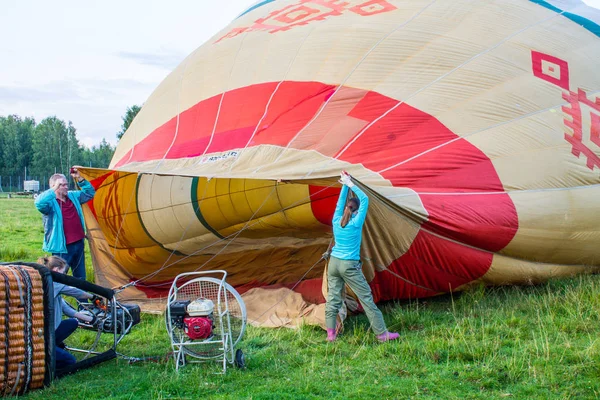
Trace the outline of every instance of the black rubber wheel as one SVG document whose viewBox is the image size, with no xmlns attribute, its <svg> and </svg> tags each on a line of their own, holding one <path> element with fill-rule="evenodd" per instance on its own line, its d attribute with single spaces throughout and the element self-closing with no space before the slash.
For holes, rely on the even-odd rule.
<svg viewBox="0 0 600 400">
<path fill-rule="evenodd" d="M 234 363 L 237 368 L 241 369 L 245 369 L 246 367 L 245 360 L 245 356 L 241 349 L 237 349 L 235 355 Z"/>
</svg>

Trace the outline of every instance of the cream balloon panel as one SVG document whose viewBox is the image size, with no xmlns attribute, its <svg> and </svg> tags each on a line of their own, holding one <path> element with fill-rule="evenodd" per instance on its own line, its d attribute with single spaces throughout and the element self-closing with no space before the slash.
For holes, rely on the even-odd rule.
<svg viewBox="0 0 600 400">
<path fill-rule="evenodd" d="M 600 88 L 600 75 L 596 73 L 596 66 L 600 64 L 600 38 L 581 27 L 574 27 L 573 22 L 557 14 L 558 18 L 554 18 L 520 34 L 513 39 L 453 74 L 453 78 L 441 82 L 438 86 L 454 83 L 457 93 L 461 82 L 465 83 L 463 104 L 448 108 L 446 102 L 438 98 L 444 96 L 444 88 L 439 91 L 440 96 L 428 96 L 424 94 L 420 103 L 418 97 L 412 101 L 414 105 L 431 110 L 432 104 L 438 111 L 431 112 L 456 133 L 464 137 L 493 159 L 502 181 L 507 189 L 537 187 L 545 182 L 560 183 L 565 186 L 598 183 L 597 171 L 586 171 L 576 166 L 586 165 L 589 161 L 585 156 L 568 160 L 565 156 L 572 153 L 571 146 L 564 137 L 565 132 L 572 136 L 574 131 L 567 123 L 579 117 L 584 143 L 589 142 L 592 127 L 591 116 L 600 114 L 600 107 L 589 104 L 596 103 Z M 467 94 L 470 90 L 468 79 L 487 79 L 497 73 L 496 86 L 489 85 L 491 90 Z M 495 159 L 495 155 L 500 149 L 507 154 L 513 154 L 513 159 L 504 163 Z M 540 141 L 545 141 L 554 148 L 546 151 L 547 158 L 540 157 Z M 574 116 L 561 110 L 562 106 L 582 110 Z M 533 143 L 534 152 L 530 156 L 536 159 L 529 161 L 525 154 Z M 586 146 L 589 151 L 598 155 L 600 148 L 596 145 Z M 578 100 L 580 90 L 584 91 L 588 101 Z M 557 171 L 558 160 L 567 161 L 561 165 L 562 169 Z M 515 168 L 523 168 L 525 173 L 515 174 Z M 526 184 L 534 178 L 533 186 Z M 536 77 L 535 68 L 540 69 Z"/>
<path fill-rule="evenodd" d="M 565 132 L 564 117 L 560 106 L 513 122 L 495 127 L 467 138 L 472 143 L 478 148 L 484 151 L 492 161 L 496 171 L 501 179 L 505 190 L 510 191 L 517 190 L 580 186 L 600 183 L 598 169 L 590 169 L 587 165 L 587 157 L 577 157 L 572 154 L 572 145 L 565 140 Z"/>
<path fill-rule="evenodd" d="M 232 73 L 233 87 L 242 87 L 254 83 L 274 81 L 272 72 L 276 77 L 284 75 L 282 79 L 304 81 L 312 80 L 335 84 L 340 83 L 375 44 L 398 25 L 406 21 L 428 2 L 404 2 L 403 6 L 391 11 L 365 17 L 346 10 L 342 14 L 274 33 L 268 33 L 264 31 L 250 31 L 231 38 L 222 39 L 218 45 L 243 38 L 248 45 L 242 46 L 240 51 L 252 53 L 246 58 L 255 61 L 251 64 L 237 66 L 239 73 Z M 265 16 L 275 10 L 282 9 L 297 2 L 286 2 L 278 1 L 246 14 L 247 20 L 235 20 L 231 27 L 248 27 L 257 19 Z M 282 60 L 279 55 L 279 50 L 274 50 L 279 46 L 286 56 L 286 50 L 293 49 L 291 56 Z M 260 61 L 265 59 L 270 68 L 265 70 L 256 67 L 264 62 Z M 319 9 L 317 1 L 306 5 Z M 351 1 L 346 4 L 357 4 L 361 1 Z M 255 79 L 250 82 L 249 76 Z"/>
<path fill-rule="evenodd" d="M 589 169 L 585 163 L 585 159 L 578 158 L 572 155 L 570 146 L 561 144 L 560 146 L 537 149 L 528 149 L 492 160 L 501 177 L 512 176 L 516 178 L 504 180 L 506 190 L 510 192 L 530 189 L 551 191 L 557 188 L 568 189 L 575 187 L 599 184 L 598 170 L 594 171 Z"/>
<path fill-rule="evenodd" d="M 428 218 L 428 213 L 424 206 L 418 193 L 409 188 L 387 186 L 376 186 L 372 187 L 375 191 L 386 199 L 394 203 L 412 215 L 412 220 L 419 224 L 427 220 Z"/>
<path fill-rule="evenodd" d="M 519 219 L 519 229 L 511 242 L 502 253 L 520 258 L 566 264 L 597 264 L 598 250 L 597 244 L 600 237 L 600 215 L 593 209 L 597 206 L 590 199 L 596 198 L 600 182 L 598 168 L 588 168 L 586 157 L 577 157 L 572 154 L 572 147 L 566 140 L 559 121 L 562 117 L 559 112 L 548 112 L 512 124 L 506 125 L 477 136 L 480 141 L 475 143 L 479 148 L 490 149 L 488 136 L 503 139 L 491 141 L 497 146 L 488 152 L 496 170 L 515 205 Z"/>
<path fill-rule="evenodd" d="M 458 290 L 464 290 L 466 286 L 471 286 L 480 283 L 491 285 L 528 284 L 536 284 L 544 282 L 552 278 L 562 278 L 584 273 L 596 273 L 600 272 L 600 267 L 576 265 L 567 265 L 544 263 L 537 263 L 515 258 L 506 257 L 500 254 L 495 254 L 491 265 L 487 273 L 481 278 L 457 289 Z"/>
<path fill-rule="evenodd" d="M 455 19 L 446 20 L 444 12 L 435 13 L 429 10 L 401 29 L 393 33 L 368 56 L 367 61 L 371 59 L 378 65 L 394 68 L 382 76 L 383 80 L 374 85 L 370 89 L 394 98 L 412 103 L 410 99 L 420 92 L 429 93 L 430 86 L 437 83 L 443 86 L 446 80 L 455 76 L 455 70 L 475 57 L 479 57 L 492 47 L 507 37 L 530 24 L 531 18 L 526 18 L 524 14 L 519 14 L 519 18 L 511 19 L 512 14 L 508 14 L 509 18 L 499 19 L 488 2 L 486 7 L 471 4 L 477 17 L 473 18 L 466 10 Z M 478 87 L 470 82 L 475 80 L 473 74 L 467 79 L 460 79 L 466 85 L 467 95 L 461 90 L 449 90 L 450 99 L 443 102 L 445 106 L 453 106 L 457 100 L 470 95 L 469 90 L 486 90 L 487 86 Z M 372 72 L 370 68 L 359 68 L 348 81 L 351 86 L 362 87 L 363 77 Z M 429 113 L 437 111 L 439 107 L 421 108 L 419 103 L 419 108 Z M 438 5 L 453 8 L 453 2 Z M 395 62 L 387 64 L 386 59 L 393 57 Z"/>
<path fill-rule="evenodd" d="M 592 66 L 600 64 L 599 38 L 594 37 L 594 44 L 585 45 L 586 51 L 580 53 L 581 41 L 576 40 L 566 45 L 572 49 L 559 51 L 545 50 L 545 44 L 548 40 L 542 41 L 540 35 L 552 36 L 552 31 L 540 27 L 538 31 L 532 29 L 517 36 L 501 46 L 470 62 L 411 99 L 410 104 L 435 116 L 454 132 L 461 136 L 465 136 L 487 129 L 497 124 L 515 120 L 548 108 L 555 108 L 565 103 L 559 92 L 547 82 L 534 76 L 533 49 L 551 57 L 562 56 L 568 60 L 569 74 L 573 79 L 572 88 L 581 87 L 597 92 L 600 87 L 600 78 Z M 587 54 L 593 47 L 597 50 L 591 60 Z M 557 40 L 561 40 L 560 32 L 556 32 Z M 586 32 L 584 36 L 592 35 Z"/>
<path fill-rule="evenodd" d="M 142 174 L 139 179 L 137 190 L 137 204 L 142 225 L 151 238 L 165 248 L 188 254 L 197 250 L 203 246 L 212 246 L 223 237 L 249 237 L 274 236 L 274 231 L 282 235 L 293 232 L 295 237 L 302 237 L 302 230 L 307 238 L 320 236 L 325 228 L 312 214 L 308 185 L 283 183 L 253 179 L 213 179 Z M 229 250 L 240 247 L 236 245 Z"/>
<path fill-rule="evenodd" d="M 160 244 L 175 243 L 179 241 L 211 233 L 201 222 L 197 217 L 191 198 L 191 191 L 193 178 L 187 177 L 148 175 L 141 175 L 138 184 L 138 207 L 142 223 L 149 235 Z"/>
<path fill-rule="evenodd" d="M 597 211 L 597 202 L 593 200 L 600 196 L 600 185 L 586 187 L 545 191 L 518 192 L 510 193 L 511 198 L 515 205 L 519 218 L 519 228 L 515 236 L 502 253 L 519 259 L 569 265 L 597 265 L 600 260 L 599 246 L 600 240 L 600 215 Z"/>
</svg>

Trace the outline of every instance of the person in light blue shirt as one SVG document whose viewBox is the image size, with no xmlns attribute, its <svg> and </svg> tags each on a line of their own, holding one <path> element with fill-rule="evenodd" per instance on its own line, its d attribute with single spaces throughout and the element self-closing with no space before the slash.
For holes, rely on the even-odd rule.
<svg viewBox="0 0 600 400">
<path fill-rule="evenodd" d="M 364 309 L 373 330 L 378 340 L 383 342 L 397 339 L 400 334 L 393 332 L 388 332 L 382 314 L 373 301 L 371 290 L 362 271 L 362 264 L 360 260 L 360 251 L 362 239 L 362 230 L 367 214 L 369 203 L 369 199 L 363 191 L 353 183 L 351 177 L 347 173 L 342 172 L 340 182 L 343 186 L 337 203 L 332 222 L 335 245 L 331 252 L 327 273 L 328 289 L 328 296 L 325 310 L 327 334 L 327 340 L 332 343 L 337 337 L 336 319 L 343 302 L 342 296 L 345 283 L 347 284 L 357 296 Z M 347 200 L 349 188 L 356 196 Z"/>
</svg>

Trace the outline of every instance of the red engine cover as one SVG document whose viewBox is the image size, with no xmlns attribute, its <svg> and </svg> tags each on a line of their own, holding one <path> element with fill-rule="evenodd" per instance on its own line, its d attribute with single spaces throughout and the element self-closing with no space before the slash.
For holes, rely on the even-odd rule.
<svg viewBox="0 0 600 400">
<path fill-rule="evenodd" d="M 212 333 L 212 319 L 205 317 L 188 317 L 184 318 L 185 332 L 190 339 L 205 339 L 209 337 Z"/>
</svg>

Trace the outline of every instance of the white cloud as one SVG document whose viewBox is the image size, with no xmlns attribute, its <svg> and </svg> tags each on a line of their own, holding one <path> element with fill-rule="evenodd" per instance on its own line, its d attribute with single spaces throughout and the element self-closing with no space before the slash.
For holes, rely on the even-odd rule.
<svg viewBox="0 0 600 400">
<path fill-rule="evenodd" d="M 141 0 L 89 2 L 70 0 L 51 2 L 43 0 L 4 0 L 0 17 L 0 52 L 4 61 L 0 64 L 0 115 L 15 114 L 34 117 L 37 122 L 51 115 L 74 123 L 81 142 L 89 146 L 97 144 L 104 138 L 114 144 L 126 109 L 133 104 L 141 105 L 156 87 L 185 57 L 255 2 L 254 0 L 198 1 L 185 0 L 170 2 L 159 0 Z"/>
</svg>

